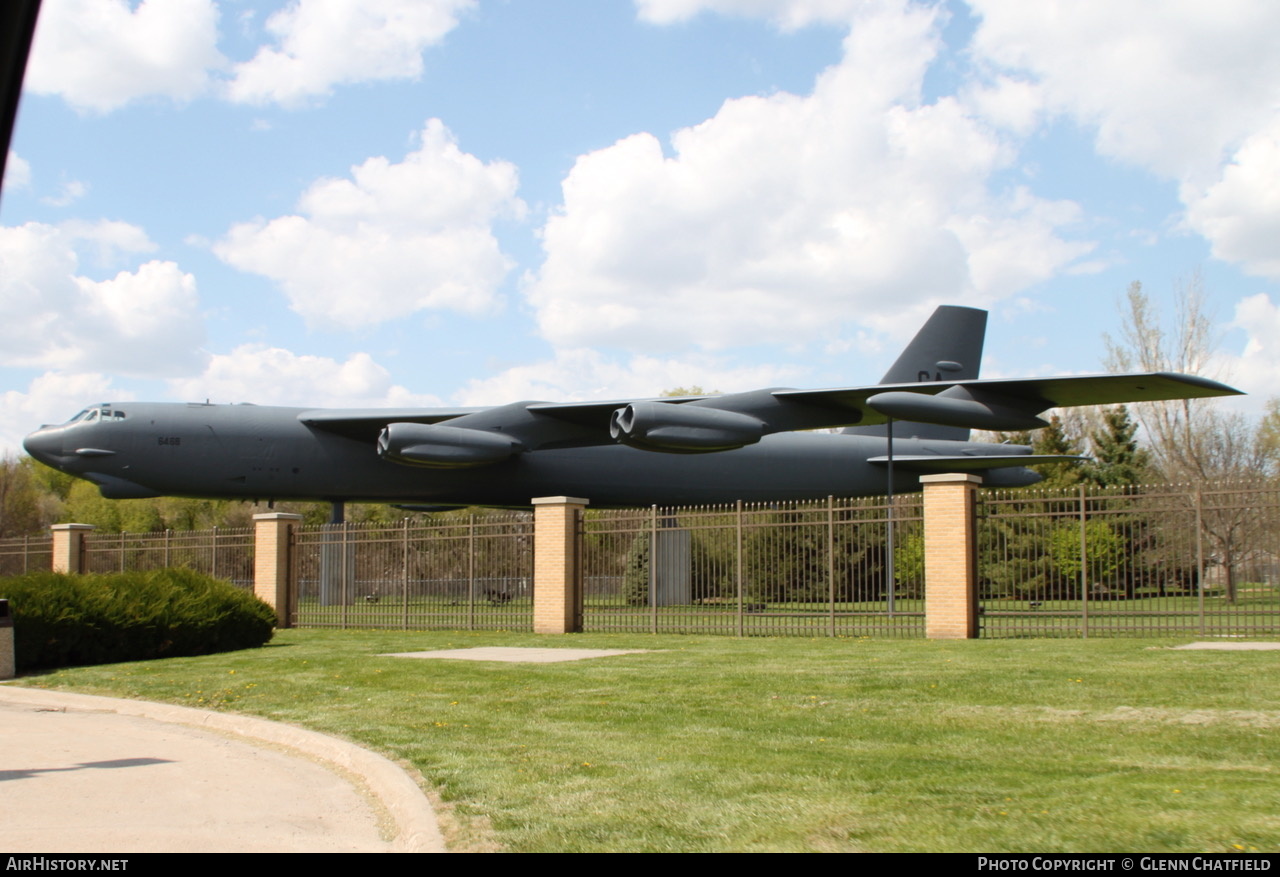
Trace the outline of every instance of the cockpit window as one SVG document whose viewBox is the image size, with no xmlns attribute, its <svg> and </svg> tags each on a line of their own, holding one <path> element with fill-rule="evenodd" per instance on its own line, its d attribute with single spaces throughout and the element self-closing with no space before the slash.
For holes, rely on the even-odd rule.
<svg viewBox="0 0 1280 877">
<path fill-rule="evenodd" d="M 123 421 L 127 417 L 126 412 L 106 406 L 101 406 L 96 408 L 85 409 L 79 412 L 65 424 L 69 425 L 79 423 L 91 423 L 100 421 L 106 423 Z"/>
</svg>

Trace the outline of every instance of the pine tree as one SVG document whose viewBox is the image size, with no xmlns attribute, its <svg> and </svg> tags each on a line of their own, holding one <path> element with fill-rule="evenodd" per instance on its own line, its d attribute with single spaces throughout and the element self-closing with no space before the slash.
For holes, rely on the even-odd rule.
<svg viewBox="0 0 1280 877">
<path fill-rule="evenodd" d="M 1069 433 L 1058 415 L 1054 414 L 1050 419 L 1049 425 L 1035 434 L 1032 443 L 1033 453 L 1039 455 L 1081 455 L 1080 440 Z M 1072 461 L 1042 464 L 1032 467 L 1044 477 L 1043 486 L 1050 488 L 1065 488 L 1077 486 L 1084 478 L 1080 464 Z"/>
<path fill-rule="evenodd" d="M 1126 406 L 1121 405 L 1103 410 L 1101 426 L 1090 435 L 1090 442 L 1094 459 L 1082 467 L 1084 479 L 1100 486 L 1109 487 L 1144 483 L 1151 480 L 1152 474 L 1150 455 L 1137 441 L 1137 424 L 1132 419 Z"/>
</svg>

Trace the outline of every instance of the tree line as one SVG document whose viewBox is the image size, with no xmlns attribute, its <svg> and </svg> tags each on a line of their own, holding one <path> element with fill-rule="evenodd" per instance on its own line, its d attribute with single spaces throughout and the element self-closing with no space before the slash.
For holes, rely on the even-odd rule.
<svg viewBox="0 0 1280 877">
<path fill-rule="evenodd" d="M 251 526 L 253 515 L 269 511 L 300 513 L 308 525 L 327 522 L 332 507 L 326 502 L 297 502 L 255 503 L 238 500 L 207 500 L 179 497 L 162 497 L 151 499 L 110 500 L 103 498 L 94 484 L 53 469 L 27 457 L 8 456 L 0 460 L 0 538 L 37 535 L 46 531 L 51 524 L 71 522 L 91 524 L 101 532 L 147 533 L 167 530 L 184 531 Z M 346 519 L 354 523 L 394 523 L 406 516 L 404 512 L 382 504 L 347 504 Z"/>
</svg>

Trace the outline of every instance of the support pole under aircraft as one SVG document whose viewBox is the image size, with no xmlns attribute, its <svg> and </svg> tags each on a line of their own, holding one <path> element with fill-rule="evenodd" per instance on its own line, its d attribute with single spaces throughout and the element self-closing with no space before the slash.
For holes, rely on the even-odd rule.
<svg viewBox="0 0 1280 877">
<path fill-rule="evenodd" d="M 342 605 L 351 601 L 350 588 L 353 583 L 350 573 L 354 571 L 353 555 L 346 539 L 345 516 L 345 503 L 341 500 L 333 500 L 324 538 L 321 545 L 319 585 L 319 601 L 322 606 Z"/>
<path fill-rule="evenodd" d="M 893 418 L 887 420 L 887 480 L 886 501 L 887 505 L 886 516 L 887 529 L 886 548 L 887 555 L 885 564 L 886 574 L 887 612 L 889 618 L 894 617 L 895 607 L 895 561 L 894 538 L 894 473 Z"/>
</svg>

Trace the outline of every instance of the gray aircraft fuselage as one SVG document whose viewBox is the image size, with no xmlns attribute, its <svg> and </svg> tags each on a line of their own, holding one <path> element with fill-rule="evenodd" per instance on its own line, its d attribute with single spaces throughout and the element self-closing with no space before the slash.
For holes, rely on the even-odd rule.
<svg viewBox="0 0 1280 877">
<path fill-rule="evenodd" d="M 349 437 L 309 426 L 298 419 L 306 409 L 240 405 L 122 403 L 101 406 L 95 419 L 45 427 L 27 437 L 25 448 L 41 462 L 97 483 L 106 497 L 121 498 L 173 495 L 209 498 L 391 502 L 449 505 L 527 506 L 535 496 L 570 495 L 588 498 L 594 506 L 680 505 L 746 501 L 780 501 L 884 493 L 888 487 L 886 465 L 868 462 L 887 453 L 885 437 L 803 432 L 768 435 L 754 445 L 712 454 L 657 453 L 617 444 L 542 449 L 488 465 L 465 468 L 431 468 L 408 466 L 378 457 L 372 437 Z M 895 455 L 1008 453 L 1010 446 L 903 438 L 894 441 Z M 1007 487 L 1034 483 L 1039 477 L 1025 468 L 984 471 L 985 482 Z M 919 473 L 899 469 L 894 474 L 894 492 L 919 490 Z"/>
<path fill-rule="evenodd" d="M 477 409 L 312 409 L 242 405 L 150 403 L 102 404 L 81 412 L 65 424 L 43 427 L 25 439 L 27 452 L 46 464 L 96 483 L 108 499 L 168 495 L 219 498 L 386 502 L 430 506 L 524 506 L 542 496 L 579 496 L 597 506 L 678 505 L 801 500 L 917 490 L 921 473 L 982 472 L 986 485 L 1021 486 L 1040 480 L 1028 466 L 1072 457 L 1030 455 L 1031 447 L 970 442 L 970 429 L 1025 430 L 1048 425 L 1039 415 L 1055 407 L 1221 396 L 1239 391 L 1196 376 L 1160 373 L 984 380 L 978 378 L 987 314 L 977 309 L 943 305 L 936 309 L 878 384 L 810 390 L 775 388 L 712 396 L 569 403 L 523 402 Z M 839 434 L 811 431 L 840 426 Z"/>
</svg>

